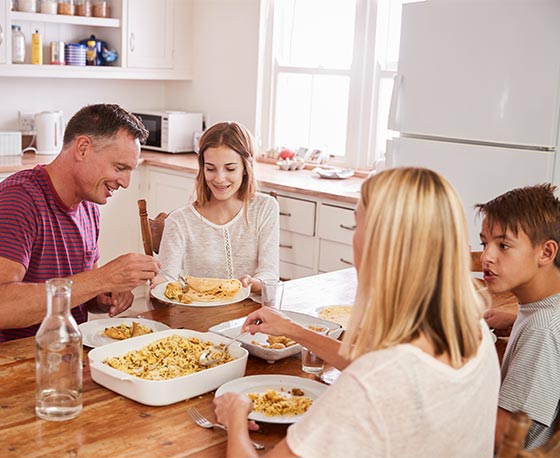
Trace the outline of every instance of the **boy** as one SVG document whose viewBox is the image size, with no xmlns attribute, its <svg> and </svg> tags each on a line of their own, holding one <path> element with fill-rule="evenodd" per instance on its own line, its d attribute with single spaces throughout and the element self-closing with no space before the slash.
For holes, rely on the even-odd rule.
<svg viewBox="0 0 560 458">
<path fill-rule="evenodd" d="M 511 292 L 519 300 L 518 311 L 502 363 L 502 384 L 500 390 L 495 440 L 496 450 L 501 445 L 512 413 L 520 410 L 528 414 L 533 421 L 526 440 L 525 448 L 535 448 L 545 443 L 555 431 L 558 420 L 560 387 L 560 202 L 554 195 L 555 187 L 549 184 L 514 189 L 485 204 L 476 205 L 483 218 L 480 237 L 484 251 L 481 257 L 485 282 L 492 293 Z M 508 317 L 489 314 L 488 321 L 499 320 L 507 326 Z"/>
</svg>

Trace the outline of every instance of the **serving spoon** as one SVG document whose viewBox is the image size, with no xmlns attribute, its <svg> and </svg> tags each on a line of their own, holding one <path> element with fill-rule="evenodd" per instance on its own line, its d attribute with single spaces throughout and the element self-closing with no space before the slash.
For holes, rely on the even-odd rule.
<svg viewBox="0 0 560 458">
<path fill-rule="evenodd" d="M 226 347 L 216 345 L 202 352 L 199 357 L 199 364 L 202 366 L 209 366 L 214 364 L 224 359 L 226 350 L 243 336 L 249 333 L 249 331 L 245 331 L 232 338 L 232 341 L 225 346 Z M 262 320 L 256 320 L 255 324 L 260 324 Z M 211 357 L 213 355 L 220 355 L 219 357 L 215 356 Z"/>
</svg>

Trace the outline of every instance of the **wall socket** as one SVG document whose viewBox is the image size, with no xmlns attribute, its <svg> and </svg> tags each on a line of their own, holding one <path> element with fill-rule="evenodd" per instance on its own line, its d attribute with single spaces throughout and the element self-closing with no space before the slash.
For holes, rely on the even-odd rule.
<svg viewBox="0 0 560 458">
<path fill-rule="evenodd" d="M 19 111 L 18 114 L 18 121 L 19 129 L 23 135 L 32 135 L 36 133 L 35 124 L 35 113 L 26 113 Z"/>
</svg>

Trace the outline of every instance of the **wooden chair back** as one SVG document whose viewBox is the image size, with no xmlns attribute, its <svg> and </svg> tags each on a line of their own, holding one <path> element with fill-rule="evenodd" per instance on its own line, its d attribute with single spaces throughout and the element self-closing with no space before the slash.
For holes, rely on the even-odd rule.
<svg viewBox="0 0 560 458">
<path fill-rule="evenodd" d="M 141 199 L 137 201 L 138 205 L 142 237 L 145 254 L 153 256 L 152 255 L 159 253 L 160 244 L 166 219 L 169 214 L 162 212 L 157 215 L 155 219 L 149 218 L 147 207 L 147 203 L 145 199 Z"/>
<path fill-rule="evenodd" d="M 497 455 L 498 458 L 556 458 L 560 456 L 560 421 L 555 432 L 548 442 L 540 447 L 529 450 L 525 449 L 524 445 L 527 433 L 529 431 L 532 421 L 525 412 L 517 412 L 512 414 L 509 424 L 502 446 Z"/>
<path fill-rule="evenodd" d="M 481 257 L 482 253 L 481 251 L 477 251 L 475 252 L 471 252 L 471 271 L 476 272 L 482 272 L 482 266 Z"/>
</svg>

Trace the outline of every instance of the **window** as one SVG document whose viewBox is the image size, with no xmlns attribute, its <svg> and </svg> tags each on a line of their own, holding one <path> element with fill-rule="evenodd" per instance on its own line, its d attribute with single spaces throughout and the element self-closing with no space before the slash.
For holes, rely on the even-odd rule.
<svg viewBox="0 0 560 458">
<path fill-rule="evenodd" d="M 264 149 L 281 146 L 296 149 L 300 147 L 325 150 L 331 157 L 331 162 L 364 168 L 371 168 L 375 161 L 383 157 L 388 134 L 386 125 L 394 74 L 397 65 L 400 30 L 401 5 L 408 0 L 268 0 L 263 11 L 262 28 L 265 45 L 261 51 L 262 71 L 259 124 L 257 134 Z"/>
</svg>

